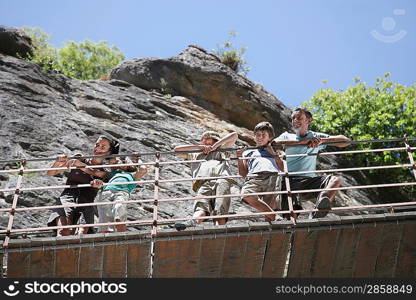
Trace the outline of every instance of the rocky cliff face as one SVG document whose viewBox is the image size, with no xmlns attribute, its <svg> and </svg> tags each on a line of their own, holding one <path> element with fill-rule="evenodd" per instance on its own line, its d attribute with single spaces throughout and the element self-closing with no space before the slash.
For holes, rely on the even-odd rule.
<svg viewBox="0 0 416 300">
<path fill-rule="evenodd" d="M 216 57 L 197 47 L 191 46 L 178 56 L 168 59 L 140 59 L 125 62 L 113 70 L 110 80 L 78 81 L 57 73 L 44 71 L 38 65 L 10 56 L 0 54 L 0 160 L 20 158 L 52 158 L 63 153 L 71 155 L 77 152 L 89 154 L 95 140 L 101 133 L 111 136 L 121 141 L 121 153 L 139 152 L 148 153 L 171 151 L 175 145 L 197 142 L 201 133 L 206 130 L 216 130 L 222 135 L 235 130 L 239 135 L 238 145 L 253 145 L 251 131 L 255 124 L 265 120 L 273 123 L 277 133 L 288 129 L 289 109 L 277 99 L 262 88 L 220 63 Z M 46 190 L 33 192 L 24 192 L 19 198 L 18 207 L 24 207 L 53 205 L 61 190 Z M 161 203 L 158 211 L 160 218 L 189 216 L 192 212 L 192 201 Z M 50 211 L 35 211 L 16 213 L 14 228 L 45 225 Z M 23 187 L 61 185 L 66 181 L 63 177 L 47 177 L 45 172 L 25 174 Z M 160 197 L 166 198 L 191 196 L 190 182 L 162 184 Z M 349 191 L 338 196 L 339 205 L 363 203 L 370 203 L 368 191 Z M 177 165 L 162 166 L 161 179 L 170 179 L 190 176 L 188 165 Z M 128 220 L 151 219 L 152 204 L 137 205 L 133 204 L 129 206 Z M 153 199 L 153 186 L 149 184 L 133 193 L 132 200 Z M 0 189 L 15 187 L 17 175 L 4 173 L 0 178 Z M 234 198 L 231 211 L 236 213 L 254 211 Z M 13 194 L 0 192 L 0 208 L 10 207 Z M 53 161 L 29 161 L 27 168 L 49 167 Z M 331 157 L 323 160 L 322 168 L 332 168 L 337 166 L 338 162 Z M 6 228 L 9 214 L 0 212 L 0 228 Z M 346 185 L 356 184 L 354 177 L 345 176 Z M 4 169 L 17 167 L 12 163 L 3 163 L 0 168 Z M 162 156 L 164 161 L 179 159 L 170 154 Z M 154 155 L 142 156 L 145 162 L 154 161 Z M 154 174 L 150 172 L 144 179 L 153 179 Z M 308 201 L 304 207 L 312 206 Z M 262 220 L 262 218 L 251 218 L 251 220 Z"/>
<path fill-rule="evenodd" d="M 138 87 L 148 90 L 155 89 L 165 94 L 180 95 L 188 98 L 195 104 L 215 114 L 218 118 L 252 130 L 257 123 L 266 120 L 272 123 L 276 130 L 280 132 L 287 130 L 289 121 L 290 113 L 289 109 L 275 97 L 266 91 L 259 85 L 252 82 L 245 77 L 233 71 L 227 66 L 221 63 L 217 57 L 196 46 L 190 46 L 177 56 L 167 59 L 138 59 L 125 62 L 111 72 L 111 78 L 126 81 Z"/>
</svg>

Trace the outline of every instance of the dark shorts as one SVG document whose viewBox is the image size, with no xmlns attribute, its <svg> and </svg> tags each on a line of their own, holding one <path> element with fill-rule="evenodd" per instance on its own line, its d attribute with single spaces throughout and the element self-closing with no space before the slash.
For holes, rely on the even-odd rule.
<svg viewBox="0 0 416 300">
<path fill-rule="evenodd" d="M 290 188 L 291 191 L 300 190 L 318 189 L 325 188 L 328 184 L 332 176 L 328 175 L 326 176 L 318 176 L 314 177 L 300 176 L 289 176 Z M 315 193 L 310 193 L 294 194 L 292 198 L 294 209 L 302 209 L 300 201 L 300 196 L 317 197 L 321 192 L 317 192 Z M 288 210 L 288 198 L 287 194 L 281 194 L 279 198 L 280 198 L 279 205 L 280 210 Z M 282 182 L 281 191 L 285 191 L 286 187 L 285 178 L 282 178 Z"/>
<path fill-rule="evenodd" d="M 47 226 L 57 226 L 56 219 L 59 217 L 69 217 L 72 224 L 77 224 L 82 214 L 86 224 L 94 224 L 94 206 L 85 206 L 83 207 L 76 207 L 54 208 L 48 220 Z M 80 193 L 78 189 L 72 189 L 63 192 L 60 197 L 56 200 L 55 205 L 61 205 L 76 204 L 80 203 Z M 95 201 L 93 198 L 91 202 Z M 86 201 L 81 201 L 84 203 Z"/>
</svg>

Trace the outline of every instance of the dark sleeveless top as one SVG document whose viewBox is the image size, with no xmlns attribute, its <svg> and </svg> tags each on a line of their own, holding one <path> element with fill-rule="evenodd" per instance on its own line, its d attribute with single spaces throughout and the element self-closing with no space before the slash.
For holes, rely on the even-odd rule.
<svg viewBox="0 0 416 300">
<path fill-rule="evenodd" d="M 78 199 L 78 203 L 89 203 L 94 202 L 94 198 L 95 198 L 98 192 L 98 188 L 88 187 L 83 187 L 79 188 L 65 188 L 60 196 L 69 194 L 74 195 Z M 86 173 L 80 169 L 74 169 L 67 173 L 67 178 L 66 185 L 88 184 L 94 179 L 100 179 L 106 182 L 105 178 L 96 177 Z M 90 161 L 81 160 L 88 165 L 90 165 Z M 94 170 L 104 171 L 104 169 L 100 168 L 95 168 Z"/>
</svg>

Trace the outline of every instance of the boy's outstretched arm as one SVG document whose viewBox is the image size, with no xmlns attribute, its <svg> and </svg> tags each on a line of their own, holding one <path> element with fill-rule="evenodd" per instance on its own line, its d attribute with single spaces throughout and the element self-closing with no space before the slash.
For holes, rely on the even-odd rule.
<svg viewBox="0 0 416 300">
<path fill-rule="evenodd" d="M 215 150 L 220 147 L 223 146 L 226 148 L 229 148 L 233 146 L 237 140 L 238 138 L 238 134 L 235 132 L 231 132 L 223 137 L 215 143 L 212 146 L 212 150 Z"/>
<path fill-rule="evenodd" d="M 175 152 L 186 151 L 200 150 L 204 151 L 204 149 L 208 146 L 200 145 L 178 145 L 180 146 L 176 146 L 174 149 Z M 176 155 L 183 158 L 187 158 L 188 153 L 176 153 Z"/>
</svg>

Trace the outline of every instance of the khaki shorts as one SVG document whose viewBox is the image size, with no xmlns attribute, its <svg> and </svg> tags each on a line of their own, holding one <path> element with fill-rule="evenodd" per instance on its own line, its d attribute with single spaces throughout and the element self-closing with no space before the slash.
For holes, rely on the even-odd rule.
<svg viewBox="0 0 416 300">
<path fill-rule="evenodd" d="M 277 174 L 273 173 L 258 173 L 256 177 L 251 177 L 247 178 L 243 185 L 241 192 L 242 194 L 257 193 L 279 191 L 280 178 Z M 270 195 L 258 195 L 257 197 L 265 202 L 269 205 L 276 199 L 277 194 L 272 194 Z M 251 197 L 249 196 L 244 196 L 240 199 L 244 202 L 244 197 Z"/>
<path fill-rule="evenodd" d="M 212 196 L 216 195 L 216 198 L 202 199 L 198 199 L 194 201 L 194 211 L 205 211 L 209 215 L 223 215 L 228 214 L 229 209 L 230 205 L 231 199 L 230 197 L 223 197 L 221 195 L 230 194 L 231 187 L 232 183 L 225 179 L 218 179 L 216 180 L 210 180 L 203 183 L 199 188 L 197 192 L 197 196 Z"/>
<path fill-rule="evenodd" d="M 125 221 L 127 218 L 127 203 L 117 203 L 121 201 L 125 201 L 129 200 L 129 193 L 122 191 L 112 191 L 104 191 L 100 193 L 97 202 L 113 202 L 113 205 L 101 205 L 97 206 L 98 213 L 99 217 L 99 223 L 107 223 L 116 221 Z M 99 232 L 110 231 L 113 229 L 108 226 L 100 226 L 98 230 Z"/>
</svg>

